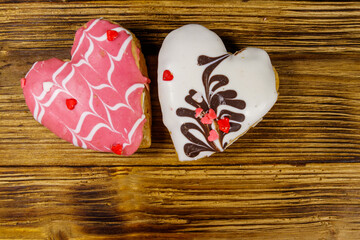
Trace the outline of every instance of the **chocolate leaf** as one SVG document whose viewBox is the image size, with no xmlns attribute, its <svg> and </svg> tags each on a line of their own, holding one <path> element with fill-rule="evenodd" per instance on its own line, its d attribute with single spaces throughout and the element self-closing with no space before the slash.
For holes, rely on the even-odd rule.
<svg viewBox="0 0 360 240">
<path fill-rule="evenodd" d="M 243 100 L 239 100 L 225 99 L 225 103 L 227 103 L 224 105 L 227 105 L 240 109 L 240 110 L 245 109 L 246 105 L 246 104 Z"/>
<path fill-rule="evenodd" d="M 243 122 L 245 118 L 245 116 L 241 113 L 235 113 L 226 109 L 222 109 L 218 115 L 218 118 L 221 119 L 224 117 L 229 117 L 232 121 Z"/>
<path fill-rule="evenodd" d="M 219 105 L 230 105 L 236 108 L 240 109 L 244 109 L 245 105 L 245 102 L 241 100 L 235 100 L 237 102 L 233 102 L 234 100 L 231 100 L 237 96 L 237 94 L 235 91 L 231 90 L 228 90 L 224 91 L 218 92 L 210 96 L 210 107 L 216 110 Z"/>
<path fill-rule="evenodd" d="M 229 83 L 229 79 L 226 76 L 222 75 L 215 75 L 210 78 L 209 85 L 210 85 L 214 82 L 218 82 L 216 85 L 215 84 L 211 90 L 214 92 L 220 87 L 228 84 Z"/>
<path fill-rule="evenodd" d="M 193 135 L 190 131 L 191 130 L 195 130 L 199 132 L 203 135 L 205 136 L 205 134 L 203 130 L 195 124 L 190 122 L 182 124 L 181 129 L 181 131 L 186 138 L 190 141 L 198 145 L 200 145 L 206 148 L 206 147 L 210 150 L 212 150 L 208 145 Z"/>
<path fill-rule="evenodd" d="M 200 152 L 207 151 L 213 151 L 212 149 L 206 148 L 202 146 L 190 143 L 188 143 L 184 145 L 184 151 L 187 156 L 192 157 L 196 157 Z"/>
<path fill-rule="evenodd" d="M 194 111 L 186 108 L 179 108 L 176 110 L 176 114 L 181 117 L 189 117 L 193 118 L 194 114 Z"/>
<path fill-rule="evenodd" d="M 236 123 L 232 122 L 230 124 L 230 131 L 228 132 L 233 132 L 237 131 L 241 128 L 241 124 L 240 123 Z"/>
<path fill-rule="evenodd" d="M 202 55 L 198 57 L 198 65 L 200 65 L 201 66 L 217 60 L 218 59 L 219 59 L 229 54 L 225 54 L 217 57 L 209 57 L 205 55 Z"/>
</svg>

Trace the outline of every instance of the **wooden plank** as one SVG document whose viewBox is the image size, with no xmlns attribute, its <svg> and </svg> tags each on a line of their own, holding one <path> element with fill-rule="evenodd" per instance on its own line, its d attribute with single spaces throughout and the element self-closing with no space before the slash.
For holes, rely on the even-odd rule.
<svg viewBox="0 0 360 240">
<path fill-rule="evenodd" d="M 104 17 L 122 24 L 133 31 L 139 38 L 145 46 L 151 46 L 155 53 L 169 31 L 188 23 L 200 23 L 217 32 L 229 45 L 229 50 L 234 51 L 246 46 L 257 46 L 271 52 L 308 52 L 319 53 L 340 52 L 359 53 L 359 13 L 360 7 L 358 2 L 326 2 L 288 1 L 248 1 L 244 2 L 234 1 L 215 1 L 187 2 L 186 4 L 181 1 L 135 1 L 105 2 L 95 4 L 86 2 L 62 3 L 50 3 L 42 2 L 14 4 L 6 4 L 0 7 L 5 14 L 0 17 L 2 28 L 0 38 L 5 40 L 11 49 L 21 50 L 46 50 L 69 48 L 72 44 L 75 30 L 92 18 Z M 23 35 L 13 29 L 20 27 Z"/>
<path fill-rule="evenodd" d="M 306 166 L 292 166 L 279 164 L 266 166 L 249 165 L 245 166 L 223 166 L 209 167 L 189 166 L 180 168 L 176 167 L 82 167 L 52 167 L 0 168 L 0 209 L 1 239 L 15 239 L 22 230 L 29 236 L 40 236 L 49 239 L 117 239 L 140 239 L 156 235 L 160 239 L 174 238 L 201 239 L 217 238 L 224 239 L 237 235 L 249 239 L 263 239 L 279 236 L 275 239 L 297 239 L 358 239 L 360 227 L 358 223 L 360 219 L 360 181 L 359 174 L 360 164 L 345 165 L 333 164 L 310 164 Z"/>
</svg>

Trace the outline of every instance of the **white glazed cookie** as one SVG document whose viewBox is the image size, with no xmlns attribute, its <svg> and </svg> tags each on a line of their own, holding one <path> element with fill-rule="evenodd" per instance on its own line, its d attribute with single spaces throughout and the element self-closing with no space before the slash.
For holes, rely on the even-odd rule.
<svg viewBox="0 0 360 240">
<path fill-rule="evenodd" d="M 251 127 L 257 124 L 275 103 L 278 97 L 277 88 L 277 78 L 269 57 L 265 51 L 257 48 L 247 48 L 234 54 L 229 54 L 222 41 L 215 33 L 200 25 L 194 24 L 189 24 L 173 31 L 166 37 L 160 50 L 158 64 L 158 81 L 159 97 L 164 123 L 171 135 L 180 161 L 193 160 L 212 155 L 216 152 L 222 152 Z"/>
</svg>

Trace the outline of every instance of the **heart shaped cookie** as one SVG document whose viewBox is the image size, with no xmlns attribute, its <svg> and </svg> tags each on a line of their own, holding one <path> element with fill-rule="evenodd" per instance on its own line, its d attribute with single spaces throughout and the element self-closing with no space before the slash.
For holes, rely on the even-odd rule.
<svg viewBox="0 0 360 240">
<path fill-rule="evenodd" d="M 97 19 L 89 22 L 77 31 L 71 53 L 71 61 L 63 61 L 55 58 L 35 63 L 25 77 L 21 81 L 26 102 L 35 119 L 63 139 L 81 147 L 124 155 L 130 155 L 136 151 L 142 142 L 143 147 L 150 147 L 150 108 L 147 84 L 150 82 L 147 76 L 145 63 L 137 39 L 127 30 L 106 20 Z"/>
<path fill-rule="evenodd" d="M 158 90 L 164 124 L 168 128 L 180 160 L 193 160 L 208 156 L 216 152 L 222 152 L 251 127 L 257 124 L 275 103 L 278 95 L 277 90 L 278 83 L 276 72 L 273 68 L 268 54 L 263 50 L 256 48 L 247 48 L 234 54 L 229 54 L 222 41 L 215 33 L 200 25 L 190 24 L 182 27 L 171 32 L 165 39 L 160 50 L 158 62 Z"/>
</svg>

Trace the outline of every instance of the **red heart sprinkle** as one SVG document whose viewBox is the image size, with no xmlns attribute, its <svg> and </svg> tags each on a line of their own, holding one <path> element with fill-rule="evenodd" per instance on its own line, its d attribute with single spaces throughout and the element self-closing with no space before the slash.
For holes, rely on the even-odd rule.
<svg viewBox="0 0 360 240">
<path fill-rule="evenodd" d="M 119 35 L 117 31 L 111 30 L 107 30 L 107 38 L 110 42 L 111 41 L 115 40 L 118 36 Z"/>
<path fill-rule="evenodd" d="M 122 151 L 123 147 L 121 144 L 114 144 L 116 145 L 112 145 L 111 149 L 113 153 L 120 155 L 122 155 Z"/>
<path fill-rule="evenodd" d="M 172 78 L 174 78 L 172 74 L 169 70 L 165 70 L 163 73 L 163 80 L 166 81 L 170 81 L 174 79 Z"/>
<path fill-rule="evenodd" d="M 213 109 L 209 109 L 209 115 L 208 115 L 211 120 L 212 118 L 212 120 L 217 118 L 215 111 Z"/>
<path fill-rule="evenodd" d="M 207 113 L 202 119 L 201 117 L 201 122 L 204 124 L 212 124 L 213 121 L 210 117 L 209 119 L 209 114 Z"/>
<path fill-rule="evenodd" d="M 223 119 L 218 120 L 218 123 L 217 121 L 220 130 L 223 132 L 228 133 L 230 129 L 229 117 L 228 119 L 228 117 L 224 117 Z"/>
<path fill-rule="evenodd" d="M 24 88 L 26 84 L 26 79 L 25 78 L 21 78 L 20 82 L 21 80 L 21 87 Z"/>
<path fill-rule="evenodd" d="M 203 110 L 202 108 L 197 108 L 195 111 L 195 117 L 198 118 L 201 114 Z"/>
<path fill-rule="evenodd" d="M 219 137 L 218 133 L 214 130 L 211 130 L 209 133 L 208 140 L 210 141 L 214 141 L 218 139 Z"/>
<path fill-rule="evenodd" d="M 77 100 L 72 98 L 73 99 L 66 99 L 66 103 L 67 107 L 69 110 L 73 110 L 74 109 L 76 104 L 77 104 Z"/>
</svg>

